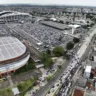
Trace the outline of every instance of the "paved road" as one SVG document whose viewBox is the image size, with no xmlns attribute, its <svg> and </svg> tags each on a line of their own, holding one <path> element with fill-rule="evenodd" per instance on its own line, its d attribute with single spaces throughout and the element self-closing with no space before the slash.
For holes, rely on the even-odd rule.
<svg viewBox="0 0 96 96">
<path fill-rule="evenodd" d="M 14 85 L 10 75 L 8 75 L 7 78 L 9 82 L 11 87 L 13 87 L 13 85 Z"/>
<path fill-rule="evenodd" d="M 57 72 L 56 73 L 54 77 L 47 83 L 49 84 L 47 84 L 38 91 L 34 96 L 45 96 L 48 90 L 49 89 L 53 86 L 56 81 L 60 78 L 61 74 L 63 74 L 64 71 L 67 67 L 70 61 L 71 60 L 67 61 L 66 61 L 65 65 L 64 63 L 61 69 Z"/>
</svg>

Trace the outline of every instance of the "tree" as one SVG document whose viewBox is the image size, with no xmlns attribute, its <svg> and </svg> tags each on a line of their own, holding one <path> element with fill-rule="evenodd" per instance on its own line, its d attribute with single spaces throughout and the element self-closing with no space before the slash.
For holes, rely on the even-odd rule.
<svg viewBox="0 0 96 96">
<path fill-rule="evenodd" d="M 58 22 L 64 24 L 64 21 L 61 20 Z"/>
<path fill-rule="evenodd" d="M 94 23 L 92 23 L 91 22 L 90 27 L 93 27 Z M 95 22 L 96 22 L 96 21 L 95 20 Z"/>
<path fill-rule="evenodd" d="M 58 65 L 58 68 L 61 69 L 63 67 L 60 65 Z"/>
<path fill-rule="evenodd" d="M 50 56 L 51 55 L 51 51 L 49 50 L 50 49 L 46 50 L 46 53 Z"/>
<path fill-rule="evenodd" d="M 92 20 L 95 24 L 96 22 L 96 18 L 93 18 Z"/>
<path fill-rule="evenodd" d="M 71 22 L 67 21 L 66 20 L 66 24 L 69 24 Z"/>
<path fill-rule="evenodd" d="M 87 21 L 87 24 L 89 24 L 89 21 Z"/>
<path fill-rule="evenodd" d="M 53 61 L 50 56 L 47 52 L 42 52 L 40 55 L 41 60 L 43 63 L 45 67 L 52 67 L 53 63 Z M 48 52 L 50 53 L 49 50 Z"/>
<path fill-rule="evenodd" d="M 56 46 L 53 50 L 54 55 L 58 57 L 62 55 L 64 52 L 64 51 L 63 47 L 59 46 Z"/>
<path fill-rule="evenodd" d="M 80 40 L 77 38 L 73 38 L 73 42 L 76 43 L 78 43 Z"/>
<path fill-rule="evenodd" d="M 40 57 L 42 62 L 45 62 L 48 57 L 49 57 L 48 54 L 44 53 L 46 52 L 41 52 Z"/>
<path fill-rule="evenodd" d="M 66 49 L 69 50 L 73 49 L 74 45 L 72 42 L 69 42 L 68 44 L 67 42 Z"/>
<path fill-rule="evenodd" d="M 65 56 L 66 60 L 69 60 L 70 59 L 70 55 L 66 54 Z"/>
<path fill-rule="evenodd" d="M 47 67 L 52 67 L 53 63 L 53 60 L 51 58 L 47 58 L 45 62 L 44 61 L 44 66 Z"/>
</svg>

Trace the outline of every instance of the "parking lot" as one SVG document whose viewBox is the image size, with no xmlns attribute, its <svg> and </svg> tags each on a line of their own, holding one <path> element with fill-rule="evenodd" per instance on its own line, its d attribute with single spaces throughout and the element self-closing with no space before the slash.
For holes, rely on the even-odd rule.
<svg viewBox="0 0 96 96">
<path fill-rule="evenodd" d="M 48 26 L 43 25 L 38 22 L 32 23 L 27 22 L 23 24 L 18 23 L 16 24 L 12 24 L 0 25 L 1 28 L 0 29 L 1 30 L 0 33 L 1 34 L 7 34 L 12 35 L 20 39 L 21 40 L 25 38 L 26 38 L 33 44 L 35 48 L 37 48 L 41 50 L 43 50 L 49 47 L 49 48 L 53 49 L 55 46 L 60 45 L 61 45 L 64 49 L 66 45 L 70 40 L 71 42 L 74 37 L 67 35 L 63 34 L 66 32 L 69 34 L 73 33 L 72 32 L 72 30 L 71 29 L 62 31 Z M 87 35 L 86 34 L 86 30 L 82 29 L 84 28 L 80 28 L 74 33 L 78 34 L 78 32 L 83 36 Z"/>
</svg>

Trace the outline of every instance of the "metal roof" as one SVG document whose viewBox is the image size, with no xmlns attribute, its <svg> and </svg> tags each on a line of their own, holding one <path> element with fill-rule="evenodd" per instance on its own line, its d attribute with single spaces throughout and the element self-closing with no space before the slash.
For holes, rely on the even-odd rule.
<svg viewBox="0 0 96 96">
<path fill-rule="evenodd" d="M 0 12 L 0 17 L 12 16 L 19 15 L 27 15 L 32 16 L 28 13 L 26 13 L 14 11 L 4 11 Z"/>
<path fill-rule="evenodd" d="M 89 72 L 90 74 L 92 66 L 86 66 L 85 72 Z"/>
<path fill-rule="evenodd" d="M 84 91 L 83 90 L 75 89 L 74 92 L 73 96 L 84 96 Z"/>
<path fill-rule="evenodd" d="M 0 37 L 0 61 L 3 61 L 13 59 L 18 57 L 24 54 L 26 50 L 25 44 L 24 46 L 17 38 L 8 36 L 9 37 Z"/>
<path fill-rule="evenodd" d="M 68 25 L 55 22 L 51 21 L 41 21 L 42 24 L 55 28 L 59 29 L 60 30 L 70 29 L 72 28 L 68 26 Z"/>
</svg>

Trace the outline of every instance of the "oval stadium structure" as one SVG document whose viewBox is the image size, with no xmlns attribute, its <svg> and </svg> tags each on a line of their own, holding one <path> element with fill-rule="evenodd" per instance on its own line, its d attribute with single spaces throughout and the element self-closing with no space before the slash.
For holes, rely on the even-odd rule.
<svg viewBox="0 0 96 96">
<path fill-rule="evenodd" d="M 30 57 L 30 54 L 25 45 L 18 40 L 17 38 L 9 36 L 3 36 L 5 37 L 0 37 L 0 73 L 4 73 L 12 71 L 16 71 L 14 70 L 18 69 L 26 64 L 27 64 L 28 61 Z"/>
<path fill-rule="evenodd" d="M 15 11 L 3 11 L 1 12 L 0 13 L 0 23 L 13 22 L 19 22 L 27 20 L 29 20 L 33 17 L 28 13 L 24 13 Z"/>
</svg>

